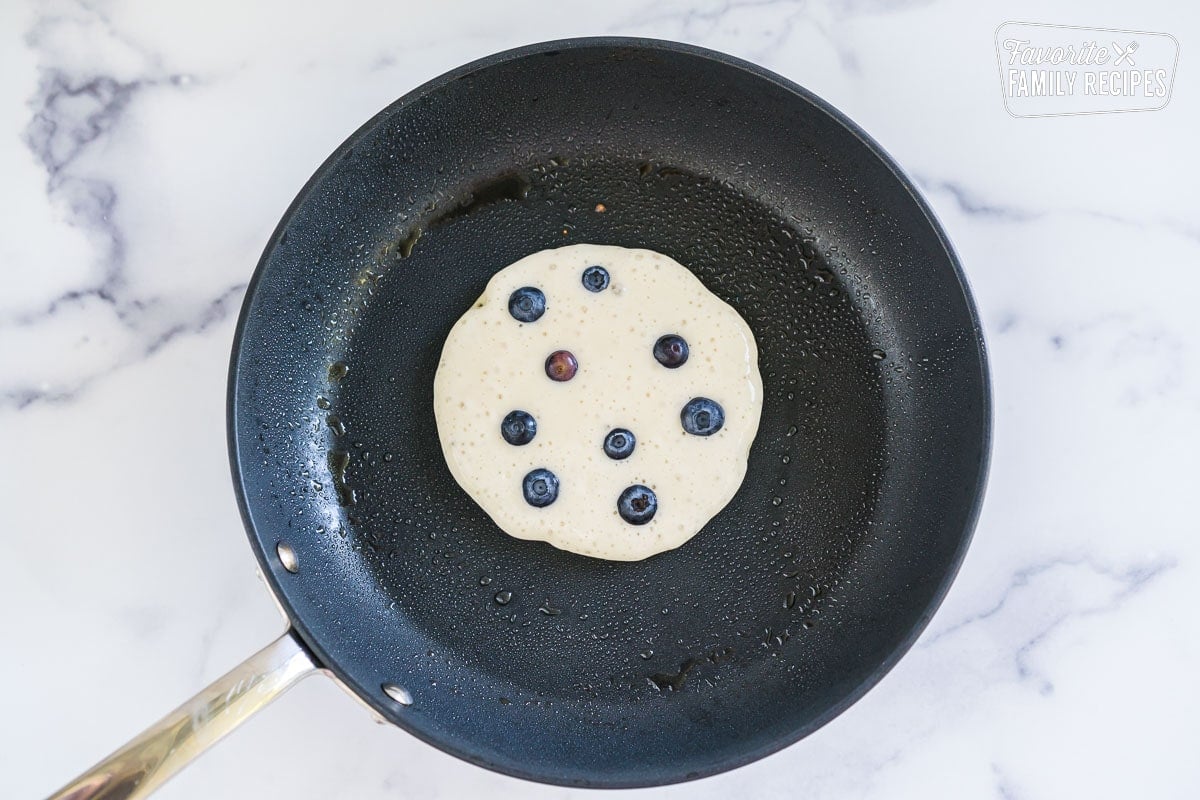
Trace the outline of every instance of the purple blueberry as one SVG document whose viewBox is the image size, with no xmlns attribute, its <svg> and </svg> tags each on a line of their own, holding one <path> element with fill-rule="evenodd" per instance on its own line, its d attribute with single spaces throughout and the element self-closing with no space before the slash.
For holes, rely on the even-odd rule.
<svg viewBox="0 0 1200 800">
<path fill-rule="evenodd" d="M 689 401 L 683 408 L 680 415 L 682 427 L 689 434 L 700 436 L 710 436 L 718 432 L 724 425 L 724 412 L 722 407 L 713 400 L 703 397 L 696 397 Z"/>
<path fill-rule="evenodd" d="M 689 347 L 686 341 L 680 336 L 676 334 L 668 334 L 659 338 L 654 345 L 653 354 L 656 360 L 665 367 L 673 369 L 681 366 L 688 361 L 689 353 Z"/>
<path fill-rule="evenodd" d="M 569 381 L 576 375 L 578 368 L 578 362 L 573 354 L 565 350 L 559 350 L 550 354 L 545 363 L 545 370 L 548 377 L 553 380 L 559 382 Z"/>
<path fill-rule="evenodd" d="M 540 508 L 550 505 L 557 499 L 559 488 L 559 480 L 555 474 L 546 468 L 539 468 L 530 472 L 524 477 L 522 486 L 524 498 L 530 505 Z"/>
<path fill-rule="evenodd" d="M 622 460 L 628 458 L 633 452 L 636 444 L 636 440 L 632 432 L 626 429 L 618 428 L 609 432 L 604 439 L 603 448 L 606 455 L 615 460 Z"/>
<path fill-rule="evenodd" d="M 543 292 L 533 287 L 526 286 L 515 290 L 510 296 L 508 303 L 510 314 L 518 321 L 528 323 L 534 322 L 544 314 L 546 309 L 546 299 Z"/>
<path fill-rule="evenodd" d="M 505 416 L 500 427 L 502 436 L 509 444 L 519 446 L 527 444 L 535 437 L 537 430 L 537 424 L 535 418 L 527 412 L 520 410 L 514 410 Z"/>
<path fill-rule="evenodd" d="M 610 277 L 608 271 L 604 268 L 600 266 L 589 266 L 582 272 L 582 283 L 587 290 L 591 292 L 598 292 L 602 291 L 608 287 L 610 282 Z"/>
<path fill-rule="evenodd" d="M 655 493 L 645 485 L 633 485 L 626 488 L 619 497 L 617 503 L 618 512 L 625 521 L 633 525 L 642 525 L 651 521 L 657 510 L 657 499 Z"/>
</svg>

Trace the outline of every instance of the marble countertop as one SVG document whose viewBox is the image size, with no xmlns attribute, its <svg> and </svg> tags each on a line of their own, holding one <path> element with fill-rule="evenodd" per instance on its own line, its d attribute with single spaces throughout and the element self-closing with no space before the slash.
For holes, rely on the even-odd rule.
<svg viewBox="0 0 1200 800">
<path fill-rule="evenodd" d="M 230 487 L 224 429 L 225 376 L 235 317 L 251 270 L 278 218 L 315 167 L 359 124 L 411 87 L 472 58 L 525 43 L 574 35 L 626 34 L 685 40 L 754 60 L 812 89 L 859 122 L 913 174 L 955 241 L 977 297 L 990 347 L 995 391 L 995 439 L 990 486 L 974 543 L 952 592 L 918 644 L 866 698 L 807 740 L 743 769 L 689 785 L 633 792 L 637 797 L 1020 798 L 1200 796 L 1195 712 L 1200 709 L 1200 519 L 1191 505 L 1200 471 L 1200 172 L 1198 79 L 1187 52 L 1200 33 L 1198 7 L 1180 3 L 828 0 L 440 3 L 152 3 L 13 0 L 0 6 L 0 270 L 0 432 L 7 450 L 0 467 L 6 516 L 0 547 L 0 797 L 45 795 L 279 633 L 281 619 L 256 574 Z M 596 793 L 525 784 L 457 761 L 388 726 L 379 726 L 329 680 L 306 681 L 168 784 L 161 798 L 258 797 L 584 798 Z M 1183 44 L 1172 102 L 1161 112 L 1040 119 L 1011 118 L 999 98 L 993 32 L 1008 18 L 1170 32 Z"/>
</svg>

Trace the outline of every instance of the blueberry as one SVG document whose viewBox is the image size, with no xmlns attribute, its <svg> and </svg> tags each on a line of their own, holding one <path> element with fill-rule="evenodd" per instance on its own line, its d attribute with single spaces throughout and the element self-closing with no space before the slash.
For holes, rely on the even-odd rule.
<svg viewBox="0 0 1200 800">
<path fill-rule="evenodd" d="M 657 499 L 655 493 L 645 485 L 633 485 L 626 488 L 621 494 L 617 502 L 618 513 L 627 522 L 634 525 L 642 525 L 651 521 L 657 510 Z"/>
<path fill-rule="evenodd" d="M 689 347 L 686 341 L 680 336 L 676 334 L 669 334 L 661 337 L 656 341 L 653 350 L 654 357 L 660 364 L 668 368 L 678 368 L 688 361 L 689 353 Z"/>
<path fill-rule="evenodd" d="M 602 291 L 608 287 L 610 282 L 610 277 L 608 271 L 604 268 L 600 266 L 589 266 L 582 272 L 582 282 L 585 288 L 592 292 L 598 292 Z"/>
<path fill-rule="evenodd" d="M 508 308 L 510 313 L 517 321 L 529 323 L 536 321 L 546 312 L 546 299 L 543 292 L 533 287 L 526 286 L 516 290 L 509 296 Z"/>
<path fill-rule="evenodd" d="M 722 407 L 713 400 L 703 397 L 696 397 L 689 401 L 683 408 L 680 415 L 682 427 L 689 434 L 700 436 L 709 436 L 715 434 L 724 426 L 724 412 Z"/>
<path fill-rule="evenodd" d="M 544 507 L 550 505 L 557 499 L 559 488 L 559 481 L 556 475 L 548 469 L 540 468 L 530 472 L 524 477 L 522 487 L 525 500 L 534 507 Z"/>
<path fill-rule="evenodd" d="M 578 368 L 578 363 L 573 354 L 565 350 L 559 350 L 550 354 L 545 363 L 545 370 L 548 377 L 557 382 L 569 381 L 576 375 Z"/>
<path fill-rule="evenodd" d="M 626 429 L 618 428 L 609 432 L 604 439 L 603 448 L 606 455 L 615 460 L 622 460 L 629 457 L 635 448 L 636 440 L 632 432 Z"/>
<path fill-rule="evenodd" d="M 537 430 L 537 424 L 535 418 L 527 412 L 520 410 L 515 410 L 507 414 L 500 426 L 502 436 L 508 444 L 519 446 L 527 444 L 535 437 Z"/>
</svg>

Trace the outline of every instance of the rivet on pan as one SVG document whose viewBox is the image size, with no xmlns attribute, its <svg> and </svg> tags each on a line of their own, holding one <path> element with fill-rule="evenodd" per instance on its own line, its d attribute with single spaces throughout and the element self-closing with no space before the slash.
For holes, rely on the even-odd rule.
<svg viewBox="0 0 1200 800">
<path fill-rule="evenodd" d="M 411 694 L 404 688 L 395 684 L 388 683 L 382 685 L 383 691 L 392 699 L 398 703 L 405 706 L 410 706 L 413 701 Z"/>
<path fill-rule="evenodd" d="M 292 546 L 285 542 L 278 542 L 276 550 L 280 561 L 283 567 L 290 573 L 297 573 L 299 568 L 298 556 Z"/>
</svg>

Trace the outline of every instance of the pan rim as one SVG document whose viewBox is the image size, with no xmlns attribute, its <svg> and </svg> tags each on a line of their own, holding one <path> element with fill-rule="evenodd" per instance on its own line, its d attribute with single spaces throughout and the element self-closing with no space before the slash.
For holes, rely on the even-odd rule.
<svg viewBox="0 0 1200 800">
<path fill-rule="evenodd" d="M 688 56 L 712 61 L 770 83 L 818 109 L 860 141 L 889 170 L 920 211 L 948 259 L 967 311 L 979 366 L 981 419 L 978 475 L 960 539 L 927 606 L 888 657 L 837 702 L 800 727 L 757 748 L 708 764 L 705 768 L 684 773 L 661 772 L 652 779 L 626 779 L 601 776 L 585 780 L 493 761 L 457 737 L 437 735 L 407 721 L 392 722 L 408 733 L 450 755 L 495 772 L 540 783 L 583 788 L 642 788 L 687 782 L 739 768 L 787 748 L 834 720 L 879 683 L 911 649 L 943 602 L 960 569 L 974 534 L 983 505 L 990 468 L 994 408 L 986 345 L 979 312 L 960 261 L 950 239 L 920 191 L 898 162 L 855 122 L 826 101 L 800 85 L 768 69 L 735 56 L 691 44 L 652 38 L 613 36 L 593 36 L 544 41 L 497 52 L 456 68 L 425 82 L 384 107 L 353 131 L 321 164 L 300 189 L 268 239 L 248 284 L 235 327 L 227 384 L 226 431 L 232 481 L 245 532 L 269 591 L 283 610 L 297 636 L 324 669 L 369 707 L 383 713 L 373 694 L 342 669 L 304 622 L 280 587 L 279 574 L 262 547 L 248 505 L 237 432 L 236 396 L 240 372 L 239 359 L 252 306 L 269 258 L 294 215 L 335 164 L 383 117 L 414 103 L 454 81 L 490 67 L 553 51 L 621 48 Z"/>
</svg>

